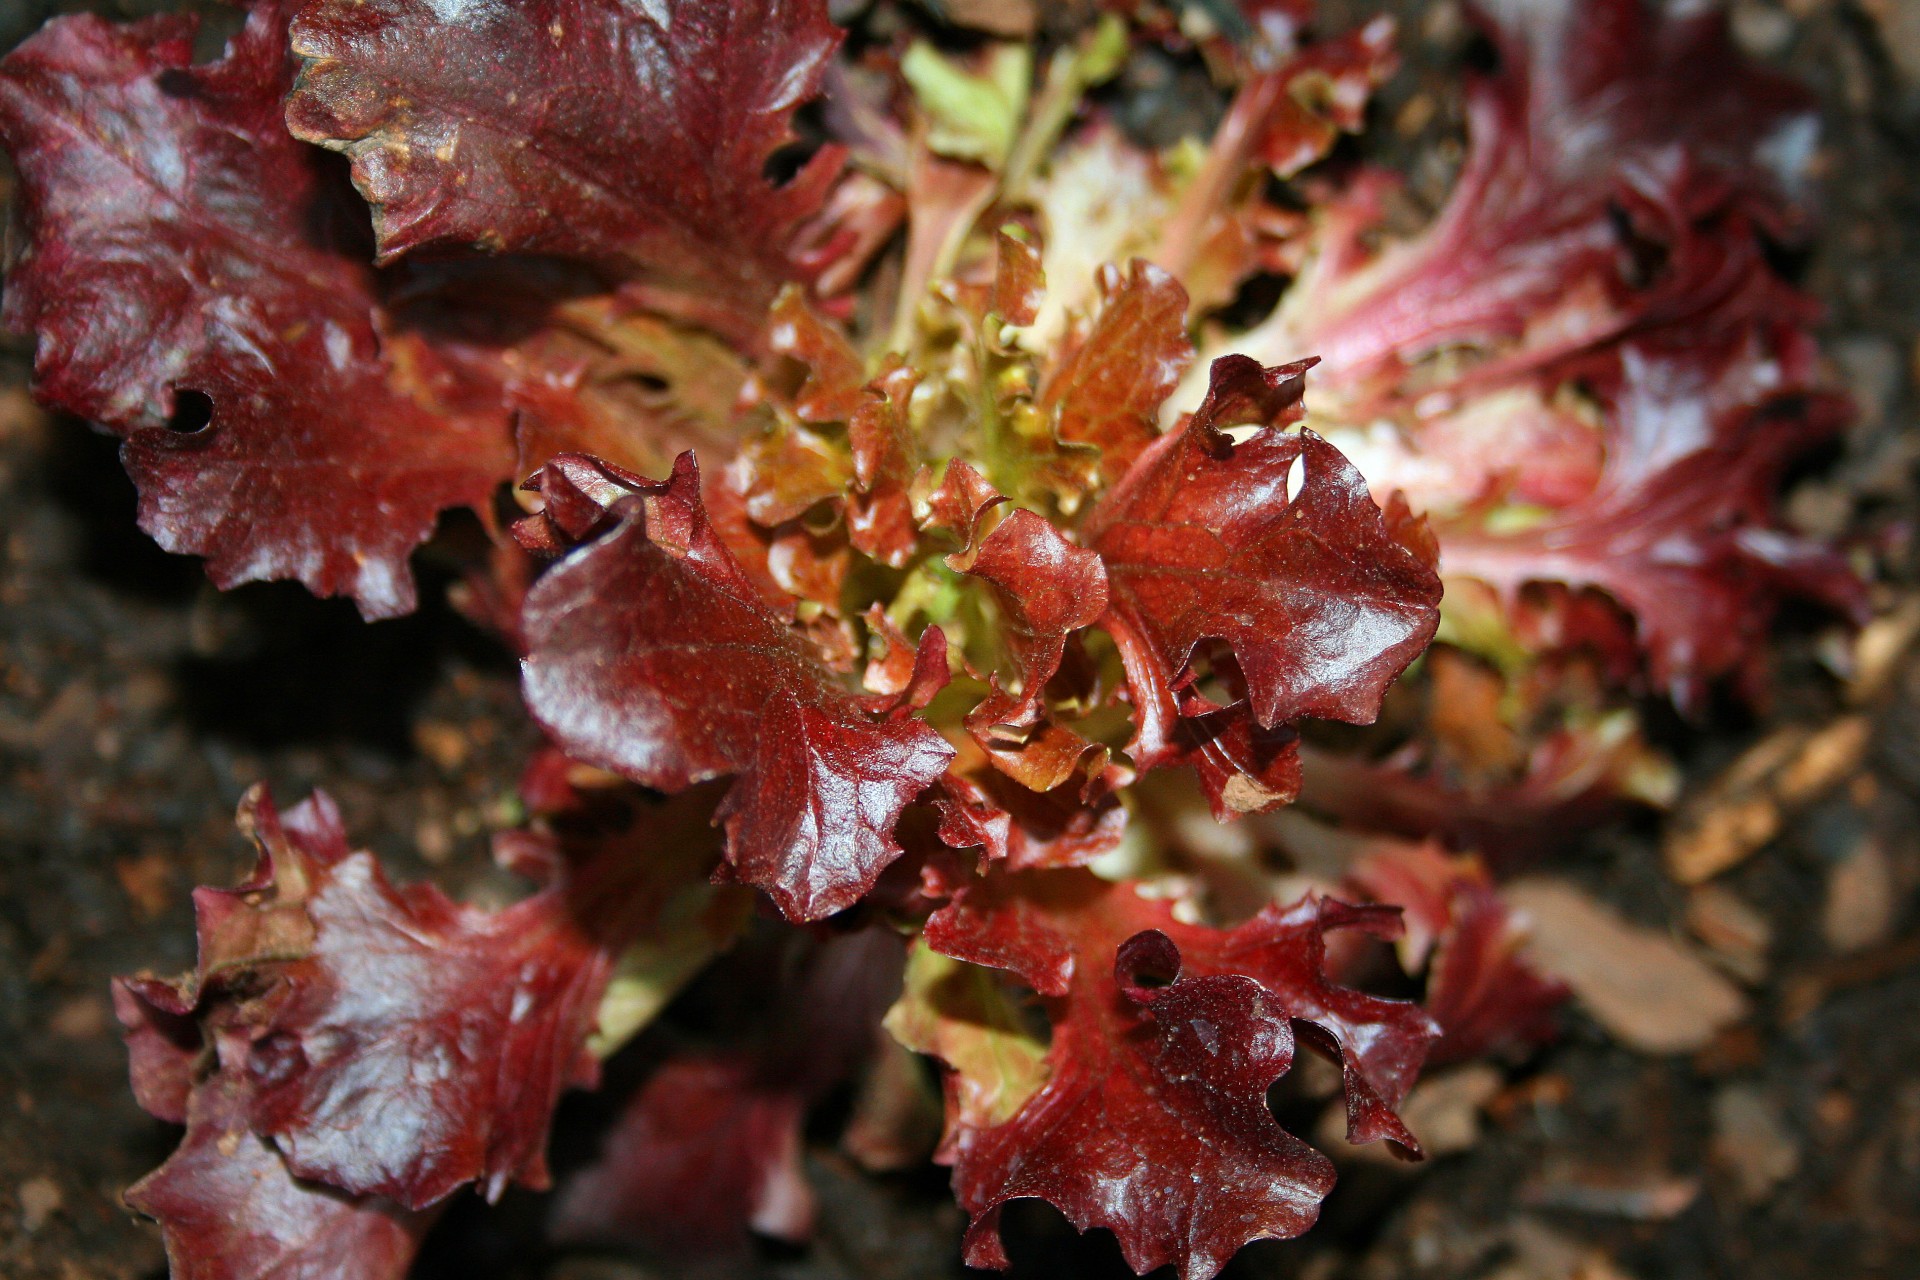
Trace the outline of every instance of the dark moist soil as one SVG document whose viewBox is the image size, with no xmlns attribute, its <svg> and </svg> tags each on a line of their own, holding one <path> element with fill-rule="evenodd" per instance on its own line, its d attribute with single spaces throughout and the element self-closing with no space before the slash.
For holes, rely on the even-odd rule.
<svg viewBox="0 0 1920 1280">
<path fill-rule="evenodd" d="M 191 965 L 191 887 L 232 882 L 250 862 L 231 817 L 244 789 L 263 779 L 288 803 L 322 785 L 339 800 L 352 834 L 405 879 L 430 874 L 469 898 L 505 892 L 485 855 L 489 831 L 512 820 L 513 779 L 530 741 L 508 657 L 439 603 L 406 620 L 364 627 L 351 608 L 280 584 L 213 593 L 193 562 L 164 555 L 133 528 L 133 496 L 109 439 L 33 411 L 22 393 L 28 347 L 15 339 L 0 365 L 0 1133 L 0 1275 L 15 1280 L 130 1280 L 164 1271 L 158 1233 L 120 1207 L 121 1190 L 163 1158 L 177 1135 L 133 1105 L 106 991 L 110 974 Z M 1910 665 L 1884 711 L 1866 774 L 1725 880 L 1766 915 L 1776 935 L 1749 1021 L 1692 1058 L 1648 1058 L 1618 1048 L 1576 1011 L 1562 1043 L 1510 1074 L 1476 1145 L 1413 1170 L 1349 1161 L 1320 1226 L 1303 1241 L 1250 1246 L 1226 1274 L 1368 1280 L 1488 1277 L 1504 1280 L 1920 1277 L 1920 941 L 1912 904 L 1920 869 L 1920 667 Z M 1845 445 L 1795 482 L 1788 508 L 1803 528 L 1851 536 L 1899 588 L 1914 587 L 1915 338 L 1920 326 L 1920 6 L 1913 0 L 1736 4 L 1742 43 L 1814 85 L 1826 106 L 1826 230 L 1796 267 L 1829 308 L 1826 345 L 1863 409 Z M 892 1278 L 956 1275 L 960 1221 L 937 1174 L 873 1179 L 819 1143 L 811 1167 L 823 1208 L 811 1250 L 763 1250 L 705 1275 Z M 1414 195 L 1437 201 L 1458 161 L 1457 69 L 1473 52 L 1455 4 L 1325 4 L 1330 30 L 1383 6 L 1403 17 L 1409 65 L 1382 96 L 1367 147 L 1409 171 Z M 604 1256 L 554 1256 L 538 1243 L 539 1198 L 515 1192 L 495 1210 L 457 1203 L 429 1242 L 420 1275 L 606 1280 L 692 1273 Z M 1675 742 L 1696 784 L 1777 720 L 1819 721 L 1838 707 L 1814 623 L 1783 630 L 1772 707 L 1680 729 Z M 1637 920 L 1679 931 L 1684 895 L 1660 870 L 1655 822 L 1640 817 L 1593 830 L 1552 865 Z M 1821 936 L 1820 911 L 1832 863 L 1865 832 L 1883 840 L 1900 904 L 1889 936 L 1843 958 Z M 1022 1203 L 1007 1215 L 1018 1276 L 1124 1275 L 1110 1237 L 1077 1238 L 1049 1208 Z M 0 48 L 9 47 L 63 3 L 0 0 Z M 596 1107 L 577 1099 L 563 1111 L 561 1150 L 592 1134 Z M 1771 1189 L 1741 1175 L 1771 1157 L 1792 1167 Z M 1188 93 L 1196 82 L 1176 75 L 1138 93 Z M 422 599 L 435 602 L 442 578 L 427 556 Z M 1129 104 L 1149 117 L 1183 109 L 1166 99 Z"/>
</svg>

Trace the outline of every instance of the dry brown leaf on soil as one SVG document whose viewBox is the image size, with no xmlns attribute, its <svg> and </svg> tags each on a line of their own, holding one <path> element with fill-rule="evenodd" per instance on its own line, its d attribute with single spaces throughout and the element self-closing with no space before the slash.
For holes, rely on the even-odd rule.
<svg viewBox="0 0 1920 1280">
<path fill-rule="evenodd" d="M 1698 884 L 1735 867 L 1776 837 L 1794 813 L 1819 799 L 1860 771 L 1874 730 L 1869 711 L 1887 695 L 1920 635 L 1920 596 L 1907 596 L 1860 629 L 1847 658 L 1846 704 L 1858 710 L 1817 729 L 1802 725 L 1783 726 L 1754 745 L 1680 809 L 1668 826 L 1663 850 L 1670 874 L 1682 884 Z"/>
<path fill-rule="evenodd" d="M 1697 1200 L 1702 1186 L 1698 1177 L 1670 1175 L 1656 1171 L 1625 1173 L 1618 1171 L 1584 1167 L 1558 1169 L 1521 1188 L 1517 1196 L 1522 1205 L 1641 1222 L 1665 1222 L 1677 1218 Z"/>
<path fill-rule="evenodd" d="M 1534 1217 L 1516 1217 L 1508 1228 L 1508 1240 L 1514 1259 L 1488 1275 L 1488 1280 L 1633 1280 L 1602 1250 L 1552 1229 Z"/>
<path fill-rule="evenodd" d="M 1791 1028 L 1805 1020 L 1832 996 L 1843 991 L 1880 982 L 1920 964 L 1920 933 L 1910 933 L 1858 952 L 1832 958 L 1790 977 L 1782 984 L 1777 1016 L 1781 1025 Z"/>
<path fill-rule="evenodd" d="M 1862 628 L 1854 642 L 1847 696 L 1850 705 L 1863 706 L 1876 702 L 1890 689 L 1905 657 L 1920 637 L 1920 596 L 1909 596 Z"/>
<path fill-rule="evenodd" d="M 1504 890 L 1508 903 L 1531 918 L 1533 931 L 1528 950 L 1542 970 L 1564 979 L 1586 1010 L 1623 1044 L 1647 1053 L 1678 1053 L 1700 1049 L 1721 1029 L 1746 1017 L 1749 1003 L 1734 984 L 1690 949 L 1661 932 L 1630 923 L 1568 882 L 1541 877 L 1517 881 Z"/>
<path fill-rule="evenodd" d="M 1781 728 L 1754 745 L 1677 813 L 1667 829 L 1663 852 L 1669 874 L 1682 884 L 1697 884 L 1732 869 L 1775 838 L 1793 813 L 1806 807 L 1858 772 L 1873 732 L 1869 716 L 1846 715 L 1817 730 L 1798 725 Z"/>
<path fill-rule="evenodd" d="M 1730 889 L 1717 883 L 1697 886 L 1689 893 L 1685 916 L 1687 927 L 1712 953 L 1715 960 L 1735 977 L 1750 985 L 1759 983 L 1766 976 L 1767 956 L 1773 937 L 1772 925 L 1766 916 Z"/>
</svg>

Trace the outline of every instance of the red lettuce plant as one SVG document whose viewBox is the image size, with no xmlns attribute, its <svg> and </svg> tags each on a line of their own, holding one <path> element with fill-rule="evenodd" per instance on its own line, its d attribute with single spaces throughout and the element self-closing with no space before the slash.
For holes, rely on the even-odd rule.
<svg viewBox="0 0 1920 1280">
<path fill-rule="evenodd" d="M 1451 203 L 1412 241 L 1376 246 L 1384 178 L 1324 159 L 1393 65 L 1390 25 L 1309 41 L 1303 2 L 1245 4 L 1243 30 L 1189 41 L 1153 5 L 1086 25 L 1050 51 L 995 40 L 955 55 L 888 21 L 849 50 L 819 0 L 256 0 L 222 58 L 194 63 L 191 19 L 59 19 L 0 63 L 0 128 L 22 178 L 5 322 L 35 335 L 39 396 L 121 435 L 145 530 L 226 585 L 292 577 L 381 619 L 414 606 L 408 558 L 449 508 L 471 509 L 497 544 L 471 571 L 470 612 L 523 655 L 526 705 L 552 742 L 522 780 L 531 820 L 497 848 L 538 890 L 493 913 L 389 882 L 318 795 L 283 815 L 259 792 L 241 810 L 261 864 L 238 889 L 198 891 L 198 969 L 116 985 L 139 1101 L 187 1137 L 128 1198 L 161 1222 L 177 1275 L 397 1276 L 455 1188 L 544 1187 L 551 1111 L 696 976 L 723 1034 L 660 1065 L 553 1208 L 557 1237 L 683 1250 L 808 1228 L 799 1126 L 812 1103 L 873 1067 L 875 1029 L 945 1064 L 945 1135 L 971 1263 L 1003 1266 L 1000 1207 L 1033 1196 L 1117 1235 L 1129 1263 L 1211 1277 L 1244 1242 L 1305 1231 L 1333 1180 L 1329 1162 L 1276 1124 L 1266 1098 L 1302 1043 L 1340 1064 L 1350 1140 L 1420 1148 L 1396 1112 L 1425 1062 L 1526 1047 L 1561 995 L 1516 955 L 1521 932 L 1476 862 L 1390 845 L 1299 901 L 1239 903 L 1180 830 L 1196 805 L 1220 822 L 1272 811 L 1308 788 L 1354 820 L 1459 832 L 1485 799 L 1302 749 L 1302 720 L 1365 724 L 1443 624 L 1453 648 L 1422 677 L 1434 704 L 1408 750 L 1499 762 L 1543 805 L 1562 798 L 1542 750 L 1593 769 L 1568 671 L 1596 651 L 1612 686 L 1648 679 L 1682 694 L 1743 664 L 1783 588 L 1851 599 L 1831 558 L 1772 527 L 1770 489 L 1786 459 L 1835 423 L 1839 403 L 1816 385 L 1804 303 L 1769 268 L 1763 240 L 1793 233 L 1806 113 L 1795 91 L 1728 58 L 1713 18 L 1662 19 L 1632 0 L 1484 15 L 1504 63 L 1471 89 L 1472 153 Z M 1235 93 L 1213 141 L 1157 152 L 1127 138 L 1096 95 L 1139 41 L 1202 57 Z M 1401 937 L 1426 1006 L 1356 991 L 1361 936 Z M 1219 312 L 1258 273 L 1293 278 L 1271 319 L 1235 335 Z M 1500 680 L 1543 708 L 1544 746 L 1502 722 Z M 825 143 L 795 120 L 824 91 Z"/>
<path fill-rule="evenodd" d="M 1499 839 L 1495 824 L 1619 787 L 1658 800 L 1670 786 L 1636 739 L 1618 692 L 1656 691 L 1697 712 L 1712 681 L 1734 676 L 1751 696 L 1760 689 L 1767 633 L 1780 602 L 1798 596 L 1856 616 L 1865 604 L 1861 585 L 1834 550 L 1782 529 L 1773 502 L 1787 465 L 1845 425 L 1849 403 L 1823 382 L 1809 330 L 1818 308 L 1775 269 L 1775 252 L 1804 238 L 1816 118 L 1804 91 L 1736 55 L 1717 9 L 1658 17 L 1647 5 L 1624 3 L 1489 4 L 1478 16 L 1501 65 L 1467 84 L 1468 158 L 1447 203 L 1419 235 L 1374 246 L 1392 179 L 1372 172 L 1355 176 L 1317 213 L 1294 285 L 1267 321 L 1221 341 L 1257 356 L 1302 349 L 1321 354 L 1313 425 L 1357 460 L 1375 485 L 1398 489 L 1431 520 L 1449 590 L 1443 641 L 1499 676 L 1505 696 L 1478 718 L 1454 714 L 1478 743 L 1439 730 L 1401 753 L 1394 770 L 1418 762 L 1424 783 L 1329 759 L 1318 772 L 1328 807 L 1352 813 L 1361 792 L 1385 782 L 1393 827 Z"/>
</svg>

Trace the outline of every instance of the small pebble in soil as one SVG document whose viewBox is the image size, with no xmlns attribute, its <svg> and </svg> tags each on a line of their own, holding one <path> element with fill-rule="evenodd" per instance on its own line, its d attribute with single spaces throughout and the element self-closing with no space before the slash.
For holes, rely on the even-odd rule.
<svg viewBox="0 0 1920 1280">
<path fill-rule="evenodd" d="M 29 1234 L 39 1231 L 53 1215 L 60 1211 L 64 1203 L 63 1193 L 51 1178 L 40 1176 L 23 1181 L 15 1190 L 19 1206 L 19 1221 L 21 1229 Z"/>
<path fill-rule="evenodd" d="M 1734 1084 L 1722 1088 L 1714 1097 L 1712 1108 L 1714 1128 L 1712 1150 L 1714 1161 L 1733 1181 L 1742 1199 L 1756 1204 L 1767 1199 L 1780 1184 L 1793 1175 L 1800 1163 L 1799 1143 L 1784 1124 L 1770 1095 L 1758 1085 Z"/>
<path fill-rule="evenodd" d="M 1763 59 L 1778 57 L 1788 49 L 1796 32 L 1796 25 L 1792 16 L 1773 3 L 1762 0 L 1737 0 L 1730 8 L 1730 23 L 1733 37 L 1742 50 L 1751 56 Z"/>
<path fill-rule="evenodd" d="M 1899 900 L 1895 889 L 1892 863 L 1879 836 L 1864 832 L 1829 870 L 1821 928 L 1828 945 L 1840 953 L 1858 951 L 1888 939 L 1896 925 Z"/>
</svg>

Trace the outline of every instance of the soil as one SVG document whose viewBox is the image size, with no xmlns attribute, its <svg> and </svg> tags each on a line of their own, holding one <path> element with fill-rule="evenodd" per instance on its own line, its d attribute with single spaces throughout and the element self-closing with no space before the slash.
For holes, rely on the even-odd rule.
<svg viewBox="0 0 1920 1280">
<path fill-rule="evenodd" d="M 350 832 L 404 878 L 431 875 L 469 898 L 501 891 L 485 852 L 530 741 L 509 657 L 437 600 L 443 575 L 427 552 L 420 615 L 366 627 L 351 608 L 281 584 L 214 593 L 193 562 L 164 555 L 133 528 L 133 496 L 110 439 L 34 411 L 23 394 L 28 346 L 14 338 L 0 363 L 0 1217 L 0 1274 L 20 1280 L 135 1280 L 165 1272 L 157 1231 L 121 1207 L 120 1191 L 163 1158 L 177 1135 L 133 1105 L 105 983 L 115 973 L 191 965 L 191 886 L 232 883 L 250 862 L 231 817 L 243 790 L 264 779 L 288 802 L 322 785 L 340 801 Z M 1575 1009 L 1562 1042 L 1502 1077 L 1477 1140 L 1421 1167 L 1350 1161 L 1317 1229 L 1302 1241 L 1249 1247 L 1226 1274 L 1356 1280 L 1920 1276 L 1920 918 L 1920 664 L 1908 664 L 1878 707 L 1865 769 L 1720 882 L 1761 912 L 1773 939 L 1748 981 L 1753 1016 L 1693 1056 L 1650 1057 L 1623 1049 Z M 1920 5 L 1910 0 L 1741 0 L 1735 27 L 1750 52 L 1791 69 L 1820 93 L 1826 111 L 1824 233 L 1796 266 L 1829 309 L 1824 340 L 1863 412 L 1844 443 L 1794 482 L 1787 509 L 1802 527 L 1846 536 L 1884 577 L 1883 604 L 1918 587 L 1913 551 L 1920 276 Z M 960 1221 L 935 1172 L 882 1179 L 860 1174 L 822 1142 L 810 1162 L 822 1203 L 818 1241 L 806 1251 L 761 1250 L 710 1275 L 861 1278 L 956 1276 Z M 1455 3 L 1324 4 L 1329 28 L 1384 7 L 1402 16 L 1409 65 L 1381 97 L 1369 145 L 1404 166 L 1416 194 L 1441 195 L 1458 154 L 1457 66 L 1471 54 Z M 539 1243 L 539 1198 L 514 1192 L 494 1210 L 458 1203 L 432 1235 L 420 1275 L 588 1280 L 683 1274 L 610 1256 L 558 1255 Z M 1695 789 L 1776 723 L 1821 723 L 1841 709 L 1822 620 L 1783 628 L 1771 704 L 1674 727 L 1672 742 Z M 1683 934 L 1687 895 L 1661 868 L 1658 821 L 1643 814 L 1594 828 L 1549 865 L 1637 921 Z M 1017 1276 L 1126 1274 L 1108 1237 L 1077 1238 L 1051 1209 L 1023 1203 L 1009 1216 Z M 1879 850 L 1882 921 L 1865 935 L 1837 937 L 1823 907 L 1864 840 Z M 18 40 L 60 3 L 0 2 L 0 49 Z M 563 1132 L 593 1125 L 592 1103 L 576 1101 L 562 1115 Z"/>
</svg>

